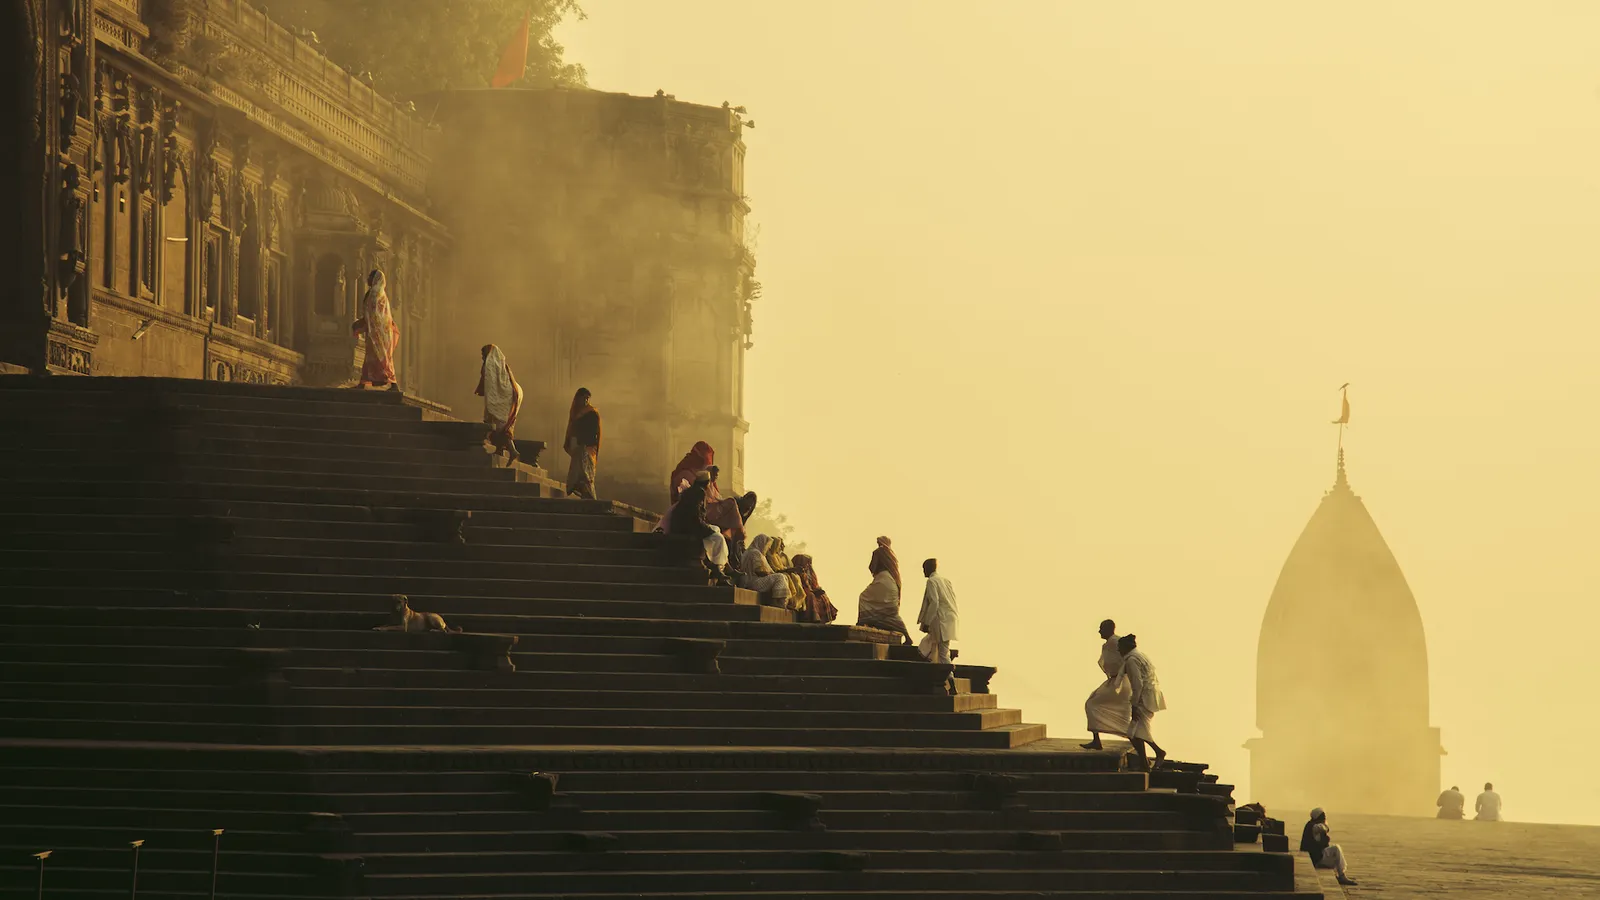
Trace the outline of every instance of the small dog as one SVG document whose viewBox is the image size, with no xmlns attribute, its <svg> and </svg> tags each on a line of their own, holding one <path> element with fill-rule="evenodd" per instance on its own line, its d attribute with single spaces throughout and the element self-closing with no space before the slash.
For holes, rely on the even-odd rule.
<svg viewBox="0 0 1600 900">
<path fill-rule="evenodd" d="M 385 631 L 401 631 L 409 633 L 438 632 L 461 633 L 461 628 L 448 628 L 442 617 L 436 613 L 416 611 L 410 608 L 408 597 L 402 594 L 394 594 L 395 606 L 390 624 L 376 627 L 372 630 Z"/>
</svg>

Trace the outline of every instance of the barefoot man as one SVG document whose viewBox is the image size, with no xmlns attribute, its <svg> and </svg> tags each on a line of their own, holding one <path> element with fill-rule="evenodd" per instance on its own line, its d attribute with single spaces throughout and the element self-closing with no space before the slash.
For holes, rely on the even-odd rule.
<svg viewBox="0 0 1600 900">
<path fill-rule="evenodd" d="M 1151 721 L 1155 713 L 1167 708 L 1153 664 L 1137 647 L 1136 636 L 1131 634 L 1120 638 L 1118 646 L 1123 658 L 1123 673 L 1127 677 L 1131 694 L 1131 724 L 1128 735 L 1139 755 L 1142 766 L 1148 768 L 1149 762 L 1145 747 L 1147 743 L 1155 751 L 1157 765 L 1166 758 L 1166 752 L 1155 742 L 1151 729 Z"/>
<path fill-rule="evenodd" d="M 1127 736 L 1131 722 L 1131 709 L 1128 682 L 1122 671 L 1122 656 L 1118 646 L 1119 638 L 1115 633 L 1115 623 L 1108 619 L 1100 623 L 1099 632 L 1103 640 L 1099 661 L 1099 665 L 1106 678 L 1092 693 L 1085 705 L 1088 727 L 1092 735 L 1092 741 L 1082 745 L 1085 749 L 1102 750 L 1101 732 Z"/>
</svg>

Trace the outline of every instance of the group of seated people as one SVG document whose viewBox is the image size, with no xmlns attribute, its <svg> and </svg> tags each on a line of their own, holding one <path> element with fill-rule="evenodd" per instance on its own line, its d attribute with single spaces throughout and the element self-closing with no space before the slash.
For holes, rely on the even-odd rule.
<svg viewBox="0 0 1600 900">
<path fill-rule="evenodd" d="M 759 593 L 764 604 L 793 610 L 800 621 L 829 624 L 837 617 L 837 611 L 820 585 L 810 555 L 787 556 L 782 537 L 757 534 L 746 547 L 745 527 L 759 500 L 753 490 L 733 499 L 721 497 L 714 449 L 704 441 L 696 443 L 674 470 L 670 480 L 670 506 L 660 525 L 665 533 L 700 537 L 703 546 L 702 559 L 714 584 L 743 587 Z"/>
</svg>

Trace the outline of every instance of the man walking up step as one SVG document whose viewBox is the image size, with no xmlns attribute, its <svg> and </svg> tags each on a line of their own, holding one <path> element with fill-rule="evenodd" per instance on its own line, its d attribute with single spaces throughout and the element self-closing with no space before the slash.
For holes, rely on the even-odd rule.
<svg viewBox="0 0 1600 900">
<path fill-rule="evenodd" d="M 956 638 L 958 615 L 955 593 L 949 579 L 936 573 L 937 559 L 930 558 L 923 562 L 923 571 L 927 580 L 924 599 L 918 619 L 920 629 L 928 635 L 928 647 L 922 651 L 932 662 L 951 663 L 950 642 Z"/>
<path fill-rule="evenodd" d="M 1157 765 L 1166 758 L 1166 753 L 1154 740 L 1150 724 L 1154 714 L 1167 708 L 1153 664 L 1137 647 L 1136 635 L 1130 634 L 1120 638 L 1118 646 L 1123 658 L 1123 673 L 1127 677 L 1131 693 L 1131 724 L 1127 734 L 1138 753 L 1142 767 L 1148 768 L 1149 762 L 1145 747 L 1147 743 L 1155 750 Z"/>
</svg>

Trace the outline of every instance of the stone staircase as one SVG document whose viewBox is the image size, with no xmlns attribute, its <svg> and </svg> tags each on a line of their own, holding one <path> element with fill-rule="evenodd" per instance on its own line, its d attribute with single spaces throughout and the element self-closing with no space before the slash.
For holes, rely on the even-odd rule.
<svg viewBox="0 0 1600 900">
<path fill-rule="evenodd" d="M 251 897 L 1186 897 L 1298 896 L 1289 855 L 1233 851 L 1227 794 L 1199 771 L 1148 776 L 1124 770 L 1121 752 L 1066 752 L 986 691 L 991 669 L 956 666 L 954 697 L 944 689 L 952 668 L 898 657 L 870 630 L 796 623 L 745 591 L 707 586 L 691 545 L 651 533 L 646 515 L 608 502 L 565 500 L 538 469 L 500 466 L 481 449 L 482 426 L 433 420 L 402 395 L 169 380 L 0 377 L 0 660 L 0 888 L 26 890 L 37 876 L 29 854 L 48 849 L 47 894 L 86 898 L 128 893 L 130 841 L 142 839 L 139 887 L 166 897 L 208 894 L 213 840 L 220 840 L 218 892 Z M 466 633 L 381 633 L 398 592 Z"/>
</svg>

